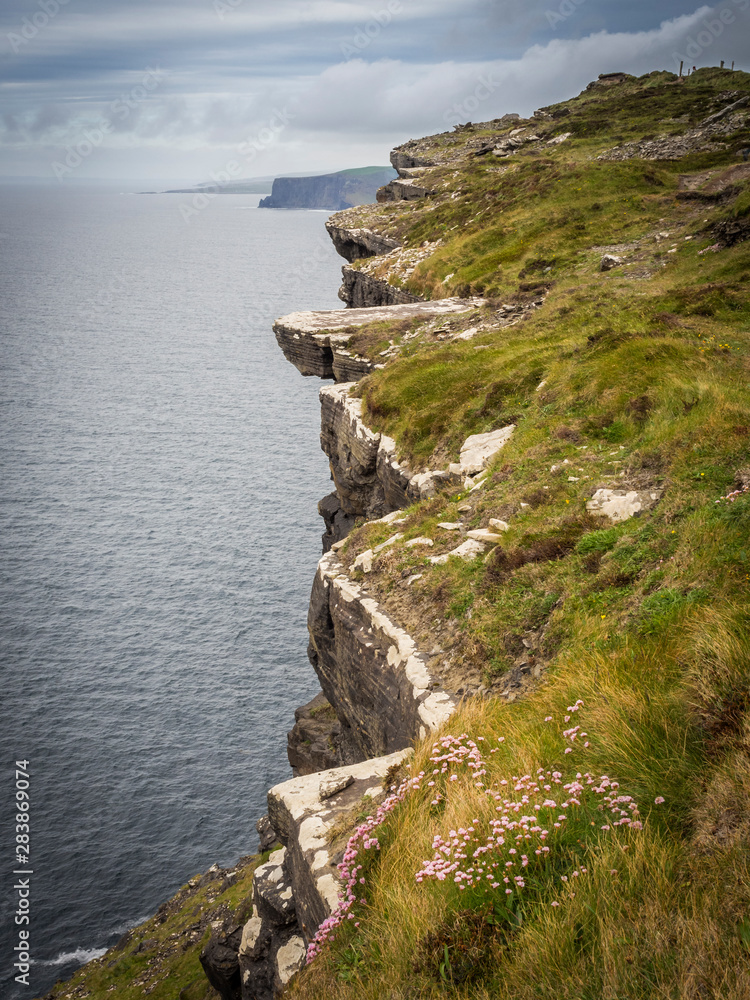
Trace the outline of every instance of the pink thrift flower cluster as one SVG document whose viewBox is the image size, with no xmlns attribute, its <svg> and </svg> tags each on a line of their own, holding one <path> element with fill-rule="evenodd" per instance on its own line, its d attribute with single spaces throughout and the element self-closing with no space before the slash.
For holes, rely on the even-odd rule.
<svg viewBox="0 0 750 1000">
<path fill-rule="evenodd" d="M 485 784 L 486 763 L 478 744 L 486 741 L 481 737 L 474 741 L 465 734 L 443 737 L 434 744 L 430 760 L 435 766 L 425 787 L 432 789 L 431 805 L 436 806 L 445 800 L 449 788 L 459 779 L 455 769 L 466 767 L 476 788 L 494 801 L 498 815 L 482 825 L 476 817 L 469 826 L 449 830 L 446 835 L 436 834 L 432 840 L 433 859 L 423 861 L 421 870 L 415 874 L 416 882 L 452 880 L 463 891 L 474 887 L 487 892 L 503 889 L 507 896 L 526 887 L 527 869 L 545 867 L 568 819 L 585 810 L 590 816 L 594 810 L 602 813 L 601 831 L 607 834 L 622 826 L 635 830 L 643 829 L 638 806 L 632 796 L 619 794 L 619 783 L 608 776 L 577 772 L 572 780 L 564 781 L 562 771 L 540 768 L 535 773 L 501 779 L 487 788 Z M 427 774 L 423 771 L 401 783 L 351 836 L 338 870 L 343 884 L 337 909 L 320 926 L 306 953 L 308 965 L 320 952 L 325 942 L 335 940 L 335 930 L 346 920 L 355 920 L 352 908 L 358 900 L 357 886 L 364 883 L 359 851 L 381 850 L 374 831 L 409 793 L 419 789 Z M 587 735 L 578 724 L 561 732 L 571 744 L 584 740 Z M 588 872 L 584 866 L 560 877 L 572 897 L 571 882 Z M 566 709 L 565 724 L 585 705 L 580 699 Z M 654 800 L 657 805 L 666 801 L 659 795 Z M 565 755 L 573 751 L 573 746 L 565 748 Z M 562 905 L 556 900 L 550 906 Z"/>
<path fill-rule="evenodd" d="M 436 834 L 433 840 L 433 858 L 422 862 L 422 868 L 415 876 L 417 881 L 450 879 L 463 891 L 474 887 L 487 892 L 503 889 L 507 896 L 526 887 L 527 868 L 542 865 L 549 856 L 558 831 L 562 831 L 571 810 L 595 809 L 605 814 L 600 829 L 606 833 L 621 825 L 637 831 L 642 829 L 638 805 L 631 796 L 619 794 L 619 783 L 604 775 L 577 772 L 574 779 L 564 783 L 561 771 L 539 768 L 535 775 L 513 776 L 487 788 L 480 779 L 486 774 L 485 762 L 477 745 L 464 734 L 459 737 L 447 737 L 434 745 L 432 761 L 441 765 L 433 771 L 433 776 L 446 775 L 449 765 L 465 765 L 471 770 L 475 785 L 496 802 L 495 808 L 499 815 L 481 828 L 476 817 L 468 827 L 448 830 L 447 835 Z M 579 725 L 562 731 L 563 737 L 573 743 L 588 736 Z M 574 705 L 568 707 L 563 722 L 568 723 L 585 704 L 579 699 Z M 588 870 L 582 868 L 573 872 L 570 878 L 577 878 Z M 435 805 L 444 796 L 438 791 L 432 801 Z M 562 882 L 569 883 L 568 875 L 562 875 Z M 658 796 L 655 804 L 663 802 L 663 796 Z M 458 776 L 450 774 L 447 781 L 452 781 Z"/>
<path fill-rule="evenodd" d="M 725 495 L 716 500 L 714 504 L 719 504 L 724 501 L 732 503 L 739 497 L 750 491 L 750 486 L 744 484 L 744 486 Z"/>
<path fill-rule="evenodd" d="M 356 887 L 365 881 L 361 874 L 363 866 L 357 862 L 361 850 L 380 850 L 380 845 L 377 837 L 372 835 L 374 831 L 406 796 L 409 791 L 419 788 L 424 772 L 407 779 L 381 803 L 374 816 L 370 815 L 355 831 L 349 839 L 342 861 L 338 864 L 338 872 L 343 884 L 343 889 L 339 894 L 339 906 L 319 927 L 307 950 L 306 961 L 308 965 L 317 956 L 326 942 L 335 940 L 335 931 L 346 919 L 354 920 L 353 906 L 358 900 Z M 360 903 L 364 904 L 366 899 L 359 899 Z"/>
</svg>

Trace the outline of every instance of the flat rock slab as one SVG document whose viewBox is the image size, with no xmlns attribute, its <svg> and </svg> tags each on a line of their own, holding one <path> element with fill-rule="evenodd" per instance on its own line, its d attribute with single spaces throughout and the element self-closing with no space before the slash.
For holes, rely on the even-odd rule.
<svg viewBox="0 0 750 1000">
<path fill-rule="evenodd" d="M 614 523 L 623 521 L 653 507 L 662 496 L 662 490 L 653 490 L 648 492 L 619 490 L 618 489 L 597 489 L 591 500 L 587 502 L 586 507 L 589 512 L 598 515 L 605 516 Z"/>
<path fill-rule="evenodd" d="M 454 297 L 439 300 L 362 308 L 318 311 L 300 311 L 289 314 L 277 319 L 274 325 L 302 335 L 345 329 L 349 327 L 384 321 L 423 318 L 427 319 L 446 314 L 465 312 L 482 305 L 484 300 L 477 298 L 468 298 L 464 299 Z"/>
<path fill-rule="evenodd" d="M 459 463 L 454 463 L 449 466 L 449 472 L 461 476 L 470 476 L 482 472 L 492 459 L 509 440 L 515 429 L 515 425 L 511 424 L 503 428 L 483 434 L 472 435 L 467 438 L 461 448 Z"/>
<path fill-rule="evenodd" d="M 479 529 L 474 529 L 467 532 L 467 536 L 478 541 L 493 544 L 500 542 L 502 540 L 502 536 L 488 529 L 481 528 Z"/>
<path fill-rule="evenodd" d="M 465 561 L 471 561 L 481 554 L 485 551 L 485 545 L 481 542 L 471 538 L 466 541 L 450 552 L 434 557 L 430 557 L 430 563 L 437 565 L 445 565 L 451 557 L 461 558 Z"/>
</svg>

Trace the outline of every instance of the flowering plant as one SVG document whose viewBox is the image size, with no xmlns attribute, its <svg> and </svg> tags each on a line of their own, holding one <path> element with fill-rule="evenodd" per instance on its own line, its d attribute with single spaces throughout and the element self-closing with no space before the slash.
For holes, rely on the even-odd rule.
<svg viewBox="0 0 750 1000">
<path fill-rule="evenodd" d="M 590 827 L 598 827 L 602 836 L 611 837 L 627 830 L 638 831 L 643 827 L 638 804 L 632 796 L 621 793 L 619 783 L 605 774 L 573 771 L 567 776 L 557 769 L 540 767 L 532 774 L 515 775 L 486 784 L 487 762 L 479 745 L 487 741 L 481 736 L 475 742 L 465 733 L 458 736 L 447 735 L 434 743 L 430 760 L 435 766 L 429 777 L 422 771 L 404 781 L 352 835 L 338 870 L 344 884 L 338 909 L 322 924 L 308 950 L 309 963 L 344 920 L 356 920 L 352 910 L 358 898 L 358 887 L 365 882 L 359 851 L 381 850 L 374 831 L 404 798 L 424 785 L 431 790 L 431 806 L 442 812 L 462 768 L 466 768 L 476 789 L 493 805 L 495 815 L 433 836 L 431 859 L 424 860 L 415 877 L 417 883 L 448 881 L 478 899 L 505 900 L 499 911 L 520 924 L 513 897 L 540 900 L 559 879 L 563 900 L 575 896 L 575 881 L 587 875 L 587 868 L 580 864 L 580 845 L 590 837 Z M 577 741 L 588 747 L 587 733 L 578 724 L 560 731 L 568 744 L 563 754 L 571 754 Z M 566 709 L 565 724 L 585 705 L 580 699 Z M 559 898 L 549 902 L 550 907 L 561 906 Z M 663 796 L 656 796 L 655 805 L 665 802 Z M 491 748 L 489 754 L 497 753 L 499 748 Z"/>
</svg>

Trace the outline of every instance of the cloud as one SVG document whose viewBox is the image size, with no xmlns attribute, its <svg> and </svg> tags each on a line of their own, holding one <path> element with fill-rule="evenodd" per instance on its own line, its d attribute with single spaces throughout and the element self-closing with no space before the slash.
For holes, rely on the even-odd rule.
<svg viewBox="0 0 750 1000">
<path fill-rule="evenodd" d="M 467 0 L 459 7 L 455 0 L 240 0 L 222 22 L 208 0 L 129 4 L 70 0 L 46 29 L 8 63 L 10 79 L 3 86 L 5 113 L 0 123 L 0 171 L 16 174 L 19 161 L 33 172 L 47 174 L 56 150 L 78 141 L 84 130 L 109 121 L 106 139 L 81 169 L 94 175 L 121 170 L 127 148 L 129 164 L 141 153 L 142 174 L 201 177 L 222 166 L 243 142 L 253 141 L 280 113 L 285 122 L 247 168 L 253 174 L 322 170 L 387 161 L 388 149 L 407 138 L 442 131 L 458 121 L 491 119 L 511 110 L 527 116 L 536 108 L 574 95 L 600 73 L 618 70 L 639 74 L 658 68 L 676 69 L 692 37 L 716 22 L 717 10 L 730 8 L 734 18 L 731 28 L 712 36 L 697 64 L 739 61 L 750 49 L 750 0 L 727 0 L 717 8 L 701 7 L 659 21 L 655 12 L 676 6 L 671 0 L 656 5 L 642 0 L 619 6 L 611 19 L 620 27 L 583 28 L 599 22 L 615 9 L 609 0 Z M 16 24 L 31 5 L 9 0 L 1 25 Z M 148 66 L 163 70 L 156 87 L 143 88 Z M 516 31 L 525 39 L 523 45 L 509 42 Z"/>
</svg>

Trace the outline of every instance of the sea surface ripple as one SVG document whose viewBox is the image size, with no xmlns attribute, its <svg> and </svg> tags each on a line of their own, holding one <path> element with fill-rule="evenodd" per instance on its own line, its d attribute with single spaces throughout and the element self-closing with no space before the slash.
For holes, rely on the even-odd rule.
<svg viewBox="0 0 750 1000">
<path fill-rule="evenodd" d="M 270 785 L 289 776 L 284 740 L 296 707 L 318 688 L 306 657 L 306 609 L 323 529 L 315 504 L 331 487 L 319 440 L 318 380 L 304 379 L 282 357 L 270 327 L 275 316 L 300 308 L 336 308 L 340 263 L 325 233 L 322 212 L 257 210 L 257 197 L 222 195 L 186 225 L 178 210 L 181 195 L 136 196 L 109 190 L 0 189 L 0 415 L 0 630 L 2 682 L 0 833 L 4 865 L 0 991 L 9 1000 L 41 994 L 152 911 L 190 877 L 216 862 L 226 866 L 258 846 L 254 827 Z M 31 759 L 32 990 L 14 983 L 10 955 L 17 940 L 11 888 L 13 761 Z"/>
</svg>

